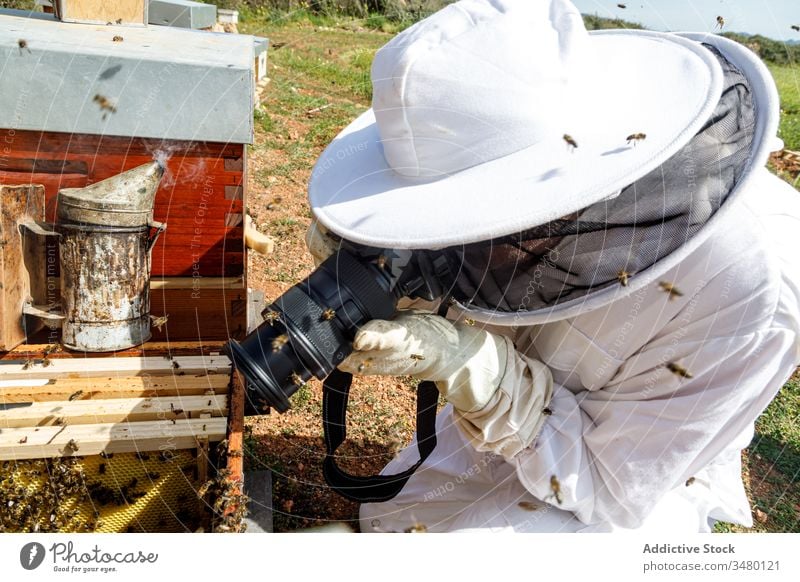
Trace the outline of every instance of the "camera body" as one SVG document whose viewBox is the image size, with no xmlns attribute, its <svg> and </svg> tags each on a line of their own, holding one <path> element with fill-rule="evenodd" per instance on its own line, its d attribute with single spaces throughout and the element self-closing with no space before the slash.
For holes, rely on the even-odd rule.
<svg viewBox="0 0 800 582">
<path fill-rule="evenodd" d="M 420 298 L 432 301 L 444 296 L 451 275 L 445 255 L 434 251 L 392 251 L 375 249 L 343 242 L 339 250 L 327 259 L 308 277 L 288 290 L 263 312 L 264 322 L 241 342 L 230 340 L 223 349 L 246 379 L 251 410 L 263 414 L 270 406 L 282 413 L 290 408 L 289 397 L 313 377 L 324 379 L 353 351 L 353 340 L 358 329 L 371 319 L 387 319 L 393 316 L 401 297 Z"/>
</svg>

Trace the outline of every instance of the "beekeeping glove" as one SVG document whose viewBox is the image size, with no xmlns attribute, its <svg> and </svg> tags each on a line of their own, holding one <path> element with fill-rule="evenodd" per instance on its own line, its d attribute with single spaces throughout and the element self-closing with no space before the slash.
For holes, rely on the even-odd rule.
<svg viewBox="0 0 800 582">
<path fill-rule="evenodd" d="M 469 325 L 451 322 L 437 315 L 418 312 L 403 312 L 392 321 L 373 320 L 364 325 L 356 334 L 353 353 L 338 367 L 345 372 L 367 375 L 410 375 L 416 379 L 434 381 L 441 394 L 456 410 L 457 421 L 476 449 L 498 453 L 509 459 L 531 444 L 541 427 L 544 417 L 544 410 L 552 395 L 552 379 L 549 369 L 541 363 L 517 353 L 510 339 Z"/>
<path fill-rule="evenodd" d="M 333 254 L 338 251 L 341 242 L 333 238 L 328 232 L 316 219 L 313 219 L 307 230 L 305 238 L 306 245 L 314 260 L 317 267 L 329 257 Z"/>
</svg>

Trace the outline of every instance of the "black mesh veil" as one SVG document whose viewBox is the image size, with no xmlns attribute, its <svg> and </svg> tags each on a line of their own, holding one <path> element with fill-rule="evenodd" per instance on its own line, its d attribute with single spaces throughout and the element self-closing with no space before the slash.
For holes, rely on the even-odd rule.
<svg viewBox="0 0 800 582">
<path fill-rule="evenodd" d="M 464 306 L 508 313 L 545 309 L 583 297 L 612 285 L 620 285 L 673 252 L 698 232 L 720 208 L 739 181 L 751 154 L 755 124 L 755 112 L 750 89 L 744 75 L 712 47 L 705 45 L 719 59 L 724 75 L 722 96 L 713 114 L 699 132 L 677 153 L 659 167 L 622 190 L 619 195 L 594 204 L 570 216 L 510 236 L 442 250 L 452 270 L 459 272 L 449 293 Z"/>
</svg>

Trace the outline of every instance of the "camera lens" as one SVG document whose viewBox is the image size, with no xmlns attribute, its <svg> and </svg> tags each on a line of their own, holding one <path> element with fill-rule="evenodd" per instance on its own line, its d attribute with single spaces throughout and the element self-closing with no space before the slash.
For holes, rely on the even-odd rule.
<svg viewBox="0 0 800 582">
<path fill-rule="evenodd" d="M 267 309 L 265 321 L 241 342 L 232 339 L 223 349 L 246 379 L 256 410 L 262 411 L 265 403 L 283 413 L 290 407 L 289 397 L 312 377 L 323 379 L 352 352 L 352 342 L 357 329 L 371 319 L 385 319 L 391 317 L 396 308 L 396 300 L 386 271 L 371 262 L 360 260 L 348 252 L 342 250 L 325 260 L 310 276 L 287 291 Z"/>
</svg>

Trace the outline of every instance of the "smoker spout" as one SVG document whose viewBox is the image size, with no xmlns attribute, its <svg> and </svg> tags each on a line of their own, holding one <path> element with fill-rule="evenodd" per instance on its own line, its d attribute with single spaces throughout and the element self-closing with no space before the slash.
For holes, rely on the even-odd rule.
<svg viewBox="0 0 800 582">
<path fill-rule="evenodd" d="M 62 189 L 58 196 L 58 213 L 60 221 L 82 224 L 90 224 L 108 226 L 143 226 L 152 220 L 152 213 L 156 193 L 165 170 L 161 163 L 154 161 L 132 169 L 84 188 L 74 188 Z"/>
</svg>

